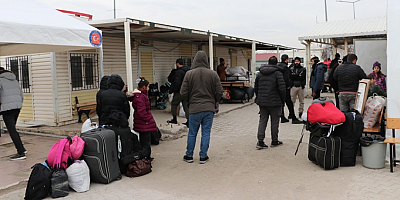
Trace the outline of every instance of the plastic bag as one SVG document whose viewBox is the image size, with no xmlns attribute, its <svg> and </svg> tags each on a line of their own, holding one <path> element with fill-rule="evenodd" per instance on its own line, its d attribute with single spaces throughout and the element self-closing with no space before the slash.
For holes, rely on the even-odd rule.
<svg viewBox="0 0 400 200">
<path fill-rule="evenodd" d="M 51 197 L 54 198 L 64 197 L 68 195 L 69 193 L 68 175 L 67 174 L 64 169 L 55 169 L 57 170 L 53 171 L 51 178 Z"/>
<path fill-rule="evenodd" d="M 227 87 L 223 87 L 223 94 L 221 98 L 225 100 L 229 100 L 231 98 L 230 95 L 229 88 Z"/>
<path fill-rule="evenodd" d="M 364 124 L 364 128 L 372 128 L 376 123 L 379 120 L 381 112 L 382 109 L 385 104 L 385 100 L 383 97 L 374 95 L 374 96 L 368 98 L 368 99 L 365 105 L 363 119 Z"/>
<path fill-rule="evenodd" d="M 66 172 L 68 176 L 68 183 L 71 188 L 77 192 L 84 192 L 89 190 L 90 186 L 90 173 L 89 168 L 84 160 L 76 160 L 71 166 L 66 169 Z"/>
<path fill-rule="evenodd" d="M 83 133 L 91 130 L 94 129 L 98 128 L 98 127 L 97 123 L 94 122 L 93 124 L 90 119 L 87 119 L 83 124 L 81 129 L 81 133 Z"/>
<path fill-rule="evenodd" d="M 185 112 L 183 108 L 182 102 L 181 104 L 180 102 L 179 116 L 182 117 L 186 117 Z"/>
<path fill-rule="evenodd" d="M 367 135 L 369 136 L 365 136 L 360 138 L 360 142 L 361 146 L 362 146 L 366 147 L 371 145 L 372 144 L 380 142 L 384 142 L 385 139 L 386 138 L 379 135 Z"/>
<path fill-rule="evenodd" d="M 227 74 L 237 74 L 234 76 L 241 76 L 246 77 L 247 75 L 247 70 L 242 66 L 235 66 L 237 67 L 232 67 L 227 70 Z"/>
</svg>

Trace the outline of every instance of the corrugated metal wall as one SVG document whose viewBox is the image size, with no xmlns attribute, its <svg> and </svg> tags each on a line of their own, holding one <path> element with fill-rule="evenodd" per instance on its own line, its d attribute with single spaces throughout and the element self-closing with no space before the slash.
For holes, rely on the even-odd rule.
<svg viewBox="0 0 400 200">
<path fill-rule="evenodd" d="M 176 60 L 177 59 L 181 57 L 181 51 L 183 51 L 185 55 L 186 56 L 190 56 L 187 51 L 191 52 L 190 51 L 190 46 L 186 46 L 184 44 L 184 48 L 186 47 L 186 52 L 185 49 L 180 50 L 180 45 L 177 43 L 173 43 L 159 42 L 155 41 L 154 44 L 154 53 L 155 75 L 155 81 L 159 83 L 159 86 L 164 85 L 165 82 L 167 82 L 167 78 L 173 67 L 175 67 L 176 63 L 175 64 Z"/>
<path fill-rule="evenodd" d="M 54 108 L 53 101 L 53 91 L 51 71 L 51 59 L 50 52 L 46 54 L 36 54 L 31 56 L 31 69 L 32 85 L 32 89 L 33 97 L 32 95 L 33 102 L 34 120 L 37 121 L 51 122 L 55 122 Z"/>
<path fill-rule="evenodd" d="M 33 109 L 32 94 L 24 94 L 23 106 L 19 115 L 18 119 L 31 120 L 33 120 Z"/>
<path fill-rule="evenodd" d="M 141 77 L 146 77 L 144 78 L 150 82 L 150 83 L 154 83 L 153 64 L 153 51 L 151 50 L 139 50 L 140 52 L 140 63 Z"/>
<path fill-rule="evenodd" d="M 67 121 L 72 120 L 72 112 L 71 105 L 72 107 L 71 96 L 71 91 L 70 78 L 68 54 L 65 52 L 61 53 L 56 53 L 56 69 L 57 83 L 58 105 L 58 110 L 59 122 L 63 122 Z"/>
</svg>

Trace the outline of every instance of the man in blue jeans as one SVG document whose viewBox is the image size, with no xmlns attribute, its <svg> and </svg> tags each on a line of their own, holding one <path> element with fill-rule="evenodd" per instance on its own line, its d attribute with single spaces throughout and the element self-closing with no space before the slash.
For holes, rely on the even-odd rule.
<svg viewBox="0 0 400 200">
<path fill-rule="evenodd" d="M 183 160 L 189 163 L 193 163 L 193 153 L 195 146 L 197 134 L 201 124 L 202 130 L 201 144 L 200 151 L 200 164 L 206 163 L 209 159 L 207 154 L 210 140 L 210 134 L 212 126 L 216 104 L 220 99 L 223 93 L 223 89 L 218 75 L 215 71 L 211 70 L 208 61 L 207 54 L 203 51 L 198 51 L 195 57 L 190 70 L 186 74 L 183 81 L 180 92 L 185 101 L 188 102 L 189 108 L 189 130 L 187 142 L 187 149 L 186 154 L 183 158 Z"/>
</svg>

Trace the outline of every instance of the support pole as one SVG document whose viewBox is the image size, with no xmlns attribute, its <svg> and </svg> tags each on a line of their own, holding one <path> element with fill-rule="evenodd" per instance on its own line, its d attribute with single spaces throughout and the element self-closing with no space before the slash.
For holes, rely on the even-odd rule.
<svg viewBox="0 0 400 200">
<path fill-rule="evenodd" d="M 345 54 L 348 55 L 348 38 L 344 38 L 344 44 L 345 50 Z"/>
<path fill-rule="evenodd" d="M 294 62 L 295 56 L 295 50 L 293 48 L 292 53 L 292 59 L 293 57 L 292 62 Z"/>
<path fill-rule="evenodd" d="M 252 51 L 251 66 L 252 77 L 253 79 L 251 80 L 255 80 L 256 72 L 256 53 L 255 55 L 256 49 L 256 45 L 255 41 L 252 41 Z M 254 88 L 254 81 L 251 81 L 251 83 L 253 86 Z"/>
<path fill-rule="evenodd" d="M 126 65 L 127 79 L 128 91 L 132 91 L 133 89 L 132 71 L 131 52 L 131 46 L 130 27 L 130 21 L 131 20 L 127 19 L 126 20 L 124 23 L 124 27 L 125 43 L 125 47 Z M 129 125 L 132 130 L 133 127 L 133 109 L 130 109 Z"/>
<path fill-rule="evenodd" d="M 99 65 L 100 69 L 99 76 L 100 74 L 100 79 L 104 76 L 104 72 L 103 59 L 103 46 L 101 45 L 99 49 Z"/>
<path fill-rule="evenodd" d="M 279 45 L 277 48 L 277 60 L 279 61 L 280 60 L 280 56 Z M 281 62 L 283 62 L 282 60 Z"/>
<path fill-rule="evenodd" d="M 326 21 L 328 21 L 327 14 L 327 5 L 326 0 L 325 1 L 325 17 Z M 354 5 L 353 3 L 353 7 L 354 9 Z"/>
<path fill-rule="evenodd" d="M 210 69 L 216 70 L 214 69 L 213 60 L 213 37 L 211 33 L 209 32 L 208 31 L 209 35 L 209 59 Z"/>
<path fill-rule="evenodd" d="M 311 74 L 311 68 L 309 64 L 311 52 L 310 47 L 311 49 L 310 44 L 311 46 L 311 41 L 307 40 L 306 43 L 306 54 L 305 63 L 305 67 L 307 70 L 307 75 L 306 80 L 309 80 L 309 78 Z M 310 92 L 309 81 L 306 81 L 306 96 L 310 96 Z"/>
</svg>

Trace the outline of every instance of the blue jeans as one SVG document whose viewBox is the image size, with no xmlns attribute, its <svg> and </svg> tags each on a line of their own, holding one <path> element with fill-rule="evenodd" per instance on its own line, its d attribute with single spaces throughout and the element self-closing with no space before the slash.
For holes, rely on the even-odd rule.
<svg viewBox="0 0 400 200">
<path fill-rule="evenodd" d="M 204 111 L 206 112 L 202 112 L 189 115 L 189 131 L 187 141 L 187 147 L 186 156 L 191 157 L 193 157 L 193 152 L 195 147 L 197 134 L 201 124 L 202 129 L 202 133 L 200 151 L 199 156 L 200 154 L 200 158 L 203 158 L 207 156 L 207 152 L 209 147 L 210 138 L 210 134 L 214 116 L 214 113 L 210 111 Z"/>
</svg>

